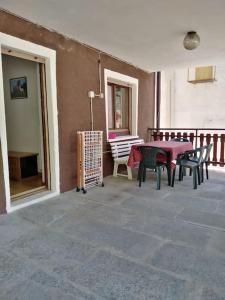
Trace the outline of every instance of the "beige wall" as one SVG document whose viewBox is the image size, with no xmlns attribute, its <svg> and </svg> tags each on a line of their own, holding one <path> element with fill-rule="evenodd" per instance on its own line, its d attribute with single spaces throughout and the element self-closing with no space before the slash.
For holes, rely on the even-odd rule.
<svg viewBox="0 0 225 300">
<path fill-rule="evenodd" d="M 206 83 L 192 84 L 187 81 L 187 76 L 188 68 L 172 71 L 162 72 L 162 83 L 161 116 L 161 127 L 187 127 L 210 128 L 225 128 L 225 66 L 216 66 L 216 81 L 212 83 Z"/>
</svg>

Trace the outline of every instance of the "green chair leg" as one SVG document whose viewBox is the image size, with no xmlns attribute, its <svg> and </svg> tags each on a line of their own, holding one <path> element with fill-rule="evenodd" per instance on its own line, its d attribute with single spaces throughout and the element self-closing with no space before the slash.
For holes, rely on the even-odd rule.
<svg viewBox="0 0 225 300">
<path fill-rule="evenodd" d="M 193 189 L 197 189 L 197 169 L 195 168 L 193 168 Z"/>
<path fill-rule="evenodd" d="M 160 190 L 161 180 L 161 168 L 159 167 L 156 168 L 157 183 L 157 190 Z"/>
<path fill-rule="evenodd" d="M 182 166 L 179 166 L 179 181 L 183 180 L 182 179 Z"/>
<path fill-rule="evenodd" d="M 141 187 L 141 184 L 143 176 L 143 169 L 144 169 L 143 165 L 139 165 L 138 178 L 139 176 L 139 187 Z"/>
<path fill-rule="evenodd" d="M 199 167 L 195 168 L 197 169 L 198 183 L 200 185 L 201 184 L 201 180 L 200 171 Z"/>
<path fill-rule="evenodd" d="M 147 181 L 146 180 L 146 168 L 144 166 L 143 171 L 143 182 Z"/>
<path fill-rule="evenodd" d="M 167 168 L 167 172 L 168 182 L 168 186 L 171 186 L 171 171 L 170 166 L 165 167 Z"/>
<path fill-rule="evenodd" d="M 140 165 L 139 165 L 137 179 L 138 182 L 140 178 Z"/>
<path fill-rule="evenodd" d="M 175 177 L 176 169 L 174 169 L 172 174 L 172 178 L 171 187 L 175 187 L 174 186 Z"/>
<path fill-rule="evenodd" d="M 203 184 L 204 180 L 204 169 L 203 162 L 200 167 L 201 181 Z"/>
<path fill-rule="evenodd" d="M 209 178 L 208 167 L 208 163 L 205 163 L 206 171 L 206 177 L 208 181 Z"/>
</svg>

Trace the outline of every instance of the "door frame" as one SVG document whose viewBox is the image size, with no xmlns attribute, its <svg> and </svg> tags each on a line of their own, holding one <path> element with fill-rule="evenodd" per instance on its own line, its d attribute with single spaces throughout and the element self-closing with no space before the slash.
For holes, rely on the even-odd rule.
<svg viewBox="0 0 225 300">
<path fill-rule="evenodd" d="M 15 37 L 0 32 L 0 49 L 4 48 L 14 51 L 24 53 L 25 57 L 27 55 L 33 56 L 34 60 L 40 58 L 44 59 L 45 63 L 47 102 L 48 119 L 49 139 L 50 168 L 51 178 L 51 190 L 43 193 L 37 194 L 34 197 L 26 198 L 30 200 L 22 203 L 12 206 L 10 193 L 9 172 L 8 159 L 7 136 L 6 127 L 4 93 L 3 79 L 2 60 L 2 55 L 0 55 L 0 110 L 1 114 L 0 119 L 0 137 L 2 144 L 2 150 L 3 170 L 5 187 L 6 205 L 6 211 L 11 212 L 29 205 L 54 197 L 60 193 L 59 164 L 59 153 L 58 130 L 58 117 L 57 100 L 56 77 L 56 51 Z"/>
</svg>

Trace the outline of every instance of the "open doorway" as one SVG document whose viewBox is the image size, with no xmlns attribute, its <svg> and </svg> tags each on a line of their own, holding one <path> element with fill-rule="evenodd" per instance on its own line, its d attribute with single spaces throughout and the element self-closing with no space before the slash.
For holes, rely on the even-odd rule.
<svg viewBox="0 0 225 300">
<path fill-rule="evenodd" d="M 13 201 L 10 192 L 10 188 L 8 154 L 8 142 L 6 120 L 5 97 L 4 93 L 6 88 L 9 88 L 9 83 L 5 88 L 4 86 L 2 62 L 3 55 L 0 55 L 0 136 L 2 152 L 2 156 L 4 185 L 6 204 L 6 210 L 8 213 L 54 197 L 59 195 L 60 191 L 60 180 L 59 176 L 60 172 L 59 165 L 59 150 L 58 127 L 57 89 L 56 80 L 56 51 L 52 49 L 44 47 L 40 45 L 2 33 L 0 33 L 0 45 L 1 53 L 26 60 L 30 60 L 38 64 L 39 72 L 37 76 L 43 83 L 39 83 L 39 87 L 41 106 L 41 114 L 45 114 L 41 117 L 42 123 L 42 136 L 43 146 L 44 168 L 43 168 L 45 176 L 45 182 L 44 190 L 38 190 L 25 194 Z M 29 86 L 27 80 L 27 91 L 29 96 Z M 26 77 L 24 73 L 21 77 Z"/>
<path fill-rule="evenodd" d="M 8 54 L 2 54 L 2 64 L 5 108 L 6 130 L 8 154 L 10 197 L 13 203 L 28 196 L 51 189 L 50 184 L 50 169 L 48 145 L 47 110 L 46 104 L 45 67 L 44 63 L 42 63 L 14 56 L 9 52 Z"/>
</svg>

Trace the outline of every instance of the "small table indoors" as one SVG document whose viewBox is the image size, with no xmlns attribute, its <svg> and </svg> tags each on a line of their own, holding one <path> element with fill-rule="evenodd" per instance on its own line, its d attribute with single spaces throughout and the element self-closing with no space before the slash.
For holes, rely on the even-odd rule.
<svg viewBox="0 0 225 300">
<path fill-rule="evenodd" d="M 34 153 L 20 152 L 9 151 L 8 155 L 9 163 L 9 175 L 10 179 L 18 181 L 20 181 L 26 178 L 38 175 L 38 171 L 37 160 L 38 153 Z"/>
</svg>

